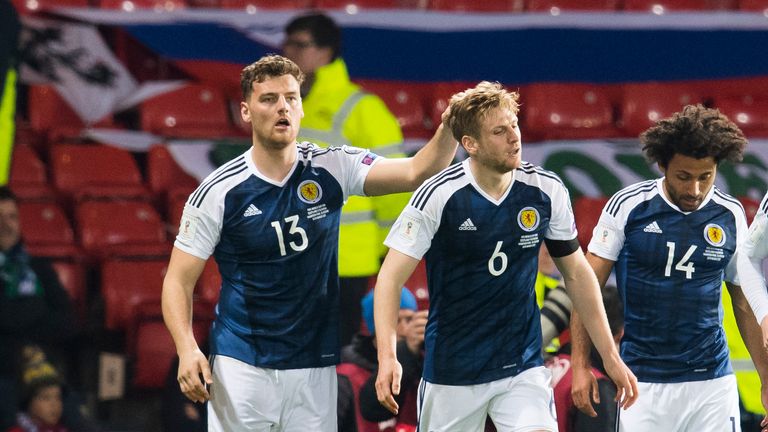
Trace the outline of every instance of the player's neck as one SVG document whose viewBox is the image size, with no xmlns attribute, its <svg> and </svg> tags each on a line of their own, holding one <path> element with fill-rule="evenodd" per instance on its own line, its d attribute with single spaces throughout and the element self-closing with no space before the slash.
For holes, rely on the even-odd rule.
<svg viewBox="0 0 768 432">
<path fill-rule="evenodd" d="M 470 159 L 470 168 L 477 184 L 484 192 L 493 198 L 498 200 L 506 193 L 512 181 L 512 172 L 510 171 L 503 173 L 494 170 L 482 165 L 473 159 Z"/>
<path fill-rule="evenodd" d="M 254 143 L 251 149 L 251 157 L 256 167 L 260 173 L 270 179 L 280 182 L 288 175 L 296 161 L 297 155 L 297 151 L 295 142 L 283 148 L 269 148 L 258 143 Z"/>
</svg>

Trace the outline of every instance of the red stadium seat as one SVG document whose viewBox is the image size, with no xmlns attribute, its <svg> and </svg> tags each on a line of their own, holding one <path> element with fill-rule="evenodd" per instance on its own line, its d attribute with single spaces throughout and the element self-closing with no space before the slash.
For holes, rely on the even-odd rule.
<svg viewBox="0 0 768 432">
<path fill-rule="evenodd" d="M 430 137 L 433 133 L 425 126 L 426 115 L 425 106 L 423 98 L 422 89 L 416 85 L 400 82 L 371 80 L 369 81 L 359 81 L 363 89 L 380 97 L 398 120 L 404 136 L 417 138 Z"/>
<path fill-rule="evenodd" d="M 134 371 L 132 383 L 135 387 L 140 388 L 158 389 L 163 387 L 171 364 L 176 356 L 176 350 L 172 338 L 163 321 L 159 303 L 145 303 L 137 308 L 137 312 L 128 330 L 127 349 L 128 355 L 134 358 Z M 211 313 L 200 312 L 196 307 L 193 314 L 192 329 L 198 345 L 202 347 L 208 340 L 208 335 L 213 317 Z"/>
<path fill-rule="evenodd" d="M 75 211 L 76 215 L 77 234 L 79 243 L 88 254 L 95 258 L 103 258 L 111 256 L 164 256 L 170 252 L 170 248 L 166 241 L 165 225 L 156 211 L 149 203 L 136 201 L 86 201 L 78 204 Z"/>
<path fill-rule="evenodd" d="M 631 11 L 645 11 L 657 14 L 662 14 L 668 11 L 695 11 L 726 10 L 733 9 L 736 5 L 736 0 L 624 0 L 624 10 Z"/>
<path fill-rule="evenodd" d="M 138 166 L 131 153 L 126 150 L 105 145 L 71 144 L 60 144 L 52 146 L 50 156 L 53 184 L 57 190 L 77 200 L 90 197 L 106 197 L 125 198 L 146 197 L 147 191 L 143 185 Z"/>
<path fill-rule="evenodd" d="M 442 114 L 448 106 L 451 96 L 456 93 L 474 87 L 477 83 L 455 81 L 457 82 L 446 82 L 435 84 L 428 92 L 427 109 L 432 128 L 435 129 L 440 123 Z"/>
<path fill-rule="evenodd" d="M 312 0 L 221 0 L 220 5 L 222 8 L 229 9 L 244 9 L 251 14 L 261 9 L 304 9 L 313 7 Z"/>
<path fill-rule="evenodd" d="M 607 96 L 594 86 L 585 84 L 544 84 L 528 85 L 521 94 L 521 102 L 525 108 L 522 113 L 524 127 L 522 131 L 523 137 L 529 140 L 554 139 L 573 139 L 614 137 L 619 134 L 614 122 L 614 110 L 611 102 Z"/>
<path fill-rule="evenodd" d="M 151 9 L 160 12 L 169 12 L 175 10 L 186 8 L 186 3 L 182 0 L 99 0 L 99 6 L 104 9 L 118 9 L 125 12 L 130 12 L 143 9 Z"/>
<path fill-rule="evenodd" d="M 167 194 L 166 209 L 167 220 L 171 240 L 174 240 L 178 230 L 186 201 L 194 190 L 194 187 L 181 187 L 169 189 Z"/>
<path fill-rule="evenodd" d="M 32 129 L 52 139 L 60 137 L 78 137 L 85 125 L 68 103 L 64 101 L 53 86 L 45 85 L 30 85 L 27 98 L 28 102 L 28 116 L 30 125 Z M 114 127 L 112 117 L 109 116 L 95 124 L 95 126 L 106 127 Z"/>
<path fill-rule="evenodd" d="M 583 196 L 576 199 L 573 204 L 574 216 L 578 233 L 578 241 L 585 252 L 592 237 L 592 232 L 598 221 L 603 209 L 608 201 L 608 197 L 600 197 L 598 198 Z"/>
<path fill-rule="evenodd" d="M 741 203 L 745 211 L 748 224 L 750 224 L 757 213 L 761 202 L 748 197 L 738 197 L 738 199 Z"/>
<path fill-rule="evenodd" d="M 133 321 L 141 305 L 160 305 L 163 281 L 168 265 L 168 260 L 164 258 L 149 260 L 131 260 L 111 259 L 104 262 L 101 267 L 101 292 L 104 299 L 105 315 L 105 327 L 110 330 L 126 330 Z"/>
<path fill-rule="evenodd" d="M 12 0 L 12 4 L 17 7 L 17 11 L 21 14 L 27 14 L 34 13 L 59 7 L 79 7 L 86 8 L 90 7 L 90 0 Z"/>
<path fill-rule="evenodd" d="M 362 9 L 424 9 L 426 5 L 426 0 L 316 0 L 315 7 L 322 9 L 344 9 L 350 13 L 355 13 Z"/>
<path fill-rule="evenodd" d="M 141 126 L 143 130 L 160 135 L 175 137 L 194 138 L 227 136 L 233 134 L 233 128 L 230 122 L 227 101 L 223 91 L 216 87 L 200 84 L 192 84 L 170 92 L 148 99 L 141 104 L 140 112 Z"/>
<path fill-rule="evenodd" d="M 87 298 L 86 269 L 83 263 L 77 261 L 67 260 L 55 260 L 52 264 L 58 276 L 59 280 L 69 295 L 79 322 L 84 323 L 86 319 L 87 311 Z"/>
<path fill-rule="evenodd" d="M 154 145 L 149 150 L 147 156 L 147 181 L 150 191 L 157 196 L 165 196 L 170 189 L 175 188 L 181 188 L 193 189 L 198 185 L 199 181 L 181 169 L 174 159 L 167 146 L 163 145 Z"/>
<path fill-rule="evenodd" d="M 739 0 L 739 9 L 745 11 L 759 11 L 764 13 L 768 13 L 768 0 Z"/>
<path fill-rule="evenodd" d="M 22 234 L 28 250 L 34 255 L 52 257 L 71 257 L 80 253 L 75 243 L 75 238 L 72 226 L 64 211 L 57 203 L 52 201 L 44 202 L 22 202 L 18 204 Z"/>
<path fill-rule="evenodd" d="M 54 198 L 53 191 L 48 184 L 46 170 L 45 166 L 32 147 L 25 145 L 14 145 L 12 152 L 12 157 L 9 178 L 9 186 L 20 200 L 41 199 L 49 200 Z"/>
<path fill-rule="evenodd" d="M 614 11 L 620 8 L 618 0 L 527 0 L 526 11 L 540 11 L 549 12 L 554 15 L 558 14 L 561 11 L 573 10 L 584 11 Z"/>
<path fill-rule="evenodd" d="M 730 97 L 715 98 L 713 105 L 717 108 L 731 120 L 737 124 L 747 137 L 768 137 L 768 95 L 762 96 L 754 96 L 750 94 L 746 94 L 738 97 L 734 96 Z"/>
<path fill-rule="evenodd" d="M 218 303 L 222 282 L 221 276 L 219 272 L 218 267 L 213 257 L 209 258 L 203 271 L 199 279 L 195 293 L 197 298 L 204 303 L 211 306 L 211 312 L 214 306 Z"/>
<path fill-rule="evenodd" d="M 524 0 L 486 0 L 482 1 L 472 0 L 429 0 L 428 8 L 434 10 L 465 12 L 521 12 L 524 8 Z"/>
<path fill-rule="evenodd" d="M 644 83 L 640 84 L 624 84 L 622 91 L 621 118 L 620 122 L 623 130 L 627 136 L 635 137 L 660 120 L 680 111 L 685 105 L 700 103 L 704 100 L 698 92 L 684 85 L 653 83 Z"/>
</svg>

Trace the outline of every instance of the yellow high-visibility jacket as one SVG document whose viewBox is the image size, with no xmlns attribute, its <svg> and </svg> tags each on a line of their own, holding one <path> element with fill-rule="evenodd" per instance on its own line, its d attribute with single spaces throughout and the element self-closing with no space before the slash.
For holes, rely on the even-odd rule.
<svg viewBox="0 0 768 432">
<path fill-rule="evenodd" d="M 722 288 L 723 318 L 723 325 L 725 332 L 730 353 L 730 358 L 735 374 L 740 398 L 746 410 L 753 413 L 758 414 L 765 415 L 766 412 L 761 403 L 761 384 L 759 376 L 755 368 L 748 351 L 742 339 L 733 313 L 733 309 L 730 296 L 724 284 Z"/>
<path fill-rule="evenodd" d="M 403 137 L 398 121 L 379 97 L 365 92 L 350 81 L 346 66 L 342 59 L 339 58 L 315 71 L 315 80 L 308 94 L 303 99 L 304 116 L 298 139 L 302 141 L 310 141 L 322 146 L 335 146 L 348 145 L 368 149 L 381 156 L 389 158 L 405 156 L 402 150 Z M 339 246 L 339 277 L 362 277 L 376 274 L 380 267 L 380 257 L 386 251 L 383 242 L 391 226 L 407 203 L 411 194 L 397 194 L 378 197 L 350 197 L 342 209 Z"/>
<path fill-rule="evenodd" d="M 16 71 L 10 68 L 6 73 L 4 89 L 0 89 L 0 185 L 4 185 L 8 183 L 11 160 L 12 148 L 14 141 L 15 124 L 16 90 Z"/>
</svg>

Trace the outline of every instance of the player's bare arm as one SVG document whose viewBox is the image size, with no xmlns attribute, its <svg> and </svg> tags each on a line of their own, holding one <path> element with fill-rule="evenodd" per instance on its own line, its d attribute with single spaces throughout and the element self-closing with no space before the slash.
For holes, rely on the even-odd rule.
<svg viewBox="0 0 768 432">
<path fill-rule="evenodd" d="M 448 166 L 454 157 L 458 143 L 453 137 L 450 130 L 445 123 L 447 110 L 443 114 L 443 120 L 428 143 L 411 158 L 383 159 L 373 166 L 366 178 L 364 188 L 366 195 L 373 196 L 403 192 L 413 191 L 428 178 Z"/>
<path fill-rule="evenodd" d="M 378 275 L 374 293 L 374 315 L 379 367 L 376 382 L 376 391 L 379 402 L 396 416 L 399 408 L 394 398 L 400 391 L 400 382 L 402 375 L 402 368 L 397 359 L 396 352 L 397 337 L 396 332 L 401 291 L 403 286 L 416 267 L 419 261 L 394 249 L 390 249 Z"/>
<path fill-rule="evenodd" d="M 590 317 L 589 321 L 584 321 L 583 324 L 594 343 L 603 360 L 606 371 L 617 386 L 617 399 L 621 407 L 628 408 L 634 403 L 638 396 L 637 379 L 631 371 L 621 359 L 612 337 L 601 298 L 598 279 L 579 248 L 573 253 L 564 257 L 554 258 L 555 263 L 563 276 L 566 289 L 574 304 L 574 308 L 580 315 Z M 586 396 L 589 401 L 589 391 Z"/>
<path fill-rule="evenodd" d="M 741 287 L 730 283 L 726 282 L 726 286 L 731 297 L 734 314 L 740 333 L 752 359 L 761 381 L 761 398 L 765 408 L 768 400 L 768 352 L 764 349 L 762 333 L 761 329 L 747 300 Z M 768 432 L 768 416 L 760 423 L 763 427 L 763 432 Z"/>
<path fill-rule="evenodd" d="M 205 261 L 174 247 L 171 256 L 167 272 L 163 283 L 162 302 L 162 310 L 165 323 L 173 338 L 179 358 L 178 380 L 181 390 L 187 398 L 195 402 L 204 402 L 210 398 L 205 385 L 212 383 L 210 366 L 206 358 L 199 348 L 193 334 L 192 321 L 193 292 L 196 283 L 205 266 Z"/>
</svg>

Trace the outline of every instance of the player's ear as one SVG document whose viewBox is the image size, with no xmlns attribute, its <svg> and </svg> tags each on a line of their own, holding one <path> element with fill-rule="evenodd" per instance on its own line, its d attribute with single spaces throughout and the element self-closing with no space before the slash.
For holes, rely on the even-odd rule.
<svg viewBox="0 0 768 432">
<path fill-rule="evenodd" d="M 248 106 L 246 102 L 242 101 L 240 103 L 240 112 L 242 120 L 247 123 L 250 123 L 251 119 L 250 111 Z"/>
<path fill-rule="evenodd" d="M 468 135 L 463 135 L 461 139 L 461 144 L 469 155 L 476 153 L 477 149 L 477 141 L 472 137 Z"/>
</svg>

